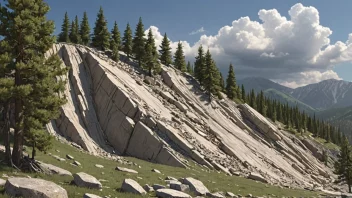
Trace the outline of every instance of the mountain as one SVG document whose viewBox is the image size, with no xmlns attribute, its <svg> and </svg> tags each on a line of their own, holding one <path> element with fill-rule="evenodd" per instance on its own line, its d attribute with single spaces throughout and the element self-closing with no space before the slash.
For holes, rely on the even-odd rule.
<svg viewBox="0 0 352 198">
<path fill-rule="evenodd" d="M 237 80 L 237 84 L 240 85 L 244 85 L 246 90 L 248 92 L 253 89 L 256 93 L 260 92 L 262 90 L 264 91 L 268 89 L 274 89 L 280 92 L 285 93 L 289 93 L 293 91 L 293 89 L 286 87 L 267 79 L 260 77 L 250 77 L 246 78 Z"/>
<path fill-rule="evenodd" d="M 209 102 L 207 93 L 203 91 L 198 83 L 193 77 L 174 68 L 162 65 L 161 75 L 151 76 L 121 52 L 119 62 L 112 61 L 106 54 L 95 49 L 79 45 L 55 44 L 47 55 L 56 54 L 62 59 L 62 66 L 70 67 L 70 72 L 64 77 L 67 82 L 64 94 L 68 102 L 61 107 L 60 116 L 47 125 L 48 131 L 53 134 L 60 135 L 77 144 L 90 153 L 101 156 L 108 156 L 112 153 L 133 157 L 152 162 L 182 168 L 193 168 L 193 164 L 199 164 L 212 170 L 218 170 L 231 175 L 230 170 L 245 173 L 259 174 L 267 183 L 295 188 L 314 188 L 314 184 L 321 186 L 326 183 L 330 188 L 337 187 L 333 182 L 334 174 L 330 168 L 321 162 L 322 145 L 316 144 L 314 139 L 307 137 L 298 137 L 283 130 L 246 104 L 238 104 L 225 98 L 221 100 L 214 98 Z"/>
<path fill-rule="evenodd" d="M 309 114 L 313 114 L 315 111 L 315 109 L 308 105 L 296 99 L 292 96 L 289 94 L 281 92 L 275 89 L 269 88 L 271 89 L 266 89 L 264 92 L 265 96 L 280 102 L 283 104 L 289 103 L 287 104 L 290 106 L 296 106 L 297 104 L 298 108 L 299 108 Z"/>
<path fill-rule="evenodd" d="M 295 98 L 307 104 L 316 109 L 321 110 L 332 108 L 344 107 L 352 105 L 352 83 L 350 82 L 339 80 L 331 79 L 327 80 L 314 84 L 312 84 L 294 89 L 291 95 Z"/>
</svg>

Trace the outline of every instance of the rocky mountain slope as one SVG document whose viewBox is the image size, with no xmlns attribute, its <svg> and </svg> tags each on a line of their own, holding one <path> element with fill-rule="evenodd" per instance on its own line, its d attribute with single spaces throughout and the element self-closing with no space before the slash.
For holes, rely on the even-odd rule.
<svg viewBox="0 0 352 198">
<path fill-rule="evenodd" d="M 331 188 L 336 177 L 331 170 L 318 160 L 321 150 L 309 139 L 302 141 L 293 135 L 281 130 L 246 104 L 240 105 L 228 100 L 214 100 L 210 103 L 196 81 L 190 76 L 171 67 L 163 67 L 162 76 L 148 77 L 123 56 L 119 63 L 114 62 L 100 52 L 83 46 L 77 46 L 62 44 L 55 44 L 48 54 L 58 54 L 61 58 L 64 66 L 71 67 L 68 76 L 63 76 L 67 81 L 65 96 L 68 100 L 67 104 L 62 107 L 60 118 L 51 122 L 47 127 L 52 134 L 59 134 L 76 143 L 92 154 L 109 156 L 113 153 L 130 156 L 149 161 L 172 166 L 187 167 L 190 159 L 208 168 L 224 171 L 230 175 L 238 171 L 245 175 L 252 173 L 258 173 L 268 183 L 286 186 L 311 189 L 316 187 Z"/>
</svg>

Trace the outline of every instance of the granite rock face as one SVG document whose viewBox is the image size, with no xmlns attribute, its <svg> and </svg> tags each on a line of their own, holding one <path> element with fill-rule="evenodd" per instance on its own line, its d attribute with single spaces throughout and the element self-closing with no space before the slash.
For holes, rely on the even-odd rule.
<svg viewBox="0 0 352 198">
<path fill-rule="evenodd" d="M 323 177 L 325 183 L 331 183 L 337 177 L 319 159 L 319 153 L 312 149 L 299 139 L 280 129 L 273 123 L 246 104 L 239 105 L 227 99 L 207 101 L 208 96 L 204 93 L 196 80 L 188 74 L 179 71 L 172 67 L 162 66 L 161 75 L 157 75 L 150 78 L 134 63 L 130 61 L 116 63 L 94 49 L 79 45 L 56 44 L 45 55 L 57 54 L 61 58 L 63 67 L 70 67 L 70 72 L 62 78 L 67 80 L 65 95 L 69 103 L 61 106 L 61 116 L 46 126 L 50 133 L 60 135 L 75 143 L 85 150 L 93 154 L 106 156 L 112 153 L 130 156 L 156 163 L 185 168 L 188 166 L 184 157 L 190 158 L 199 164 L 231 175 L 230 170 L 241 170 L 241 175 L 246 175 L 251 172 L 259 174 L 270 184 L 285 185 L 300 188 L 311 188 L 315 185 L 323 185 L 322 181 L 306 175 L 313 175 Z M 313 151 L 307 153 L 307 147 Z M 125 55 L 121 52 L 122 61 Z"/>
</svg>

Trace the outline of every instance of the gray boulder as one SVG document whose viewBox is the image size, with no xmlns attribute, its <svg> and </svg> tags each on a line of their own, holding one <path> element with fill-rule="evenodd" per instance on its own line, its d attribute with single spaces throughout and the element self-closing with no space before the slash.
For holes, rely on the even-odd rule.
<svg viewBox="0 0 352 198">
<path fill-rule="evenodd" d="M 207 195 L 205 194 L 209 192 L 209 191 L 205 185 L 200 181 L 190 177 L 183 179 L 183 184 L 189 185 L 190 191 L 195 193 L 197 195 Z"/>
<path fill-rule="evenodd" d="M 155 184 L 152 186 L 155 191 L 157 190 L 167 188 L 164 186 L 159 184 Z"/>
<path fill-rule="evenodd" d="M 262 176 L 259 174 L 253 172 L 252 171 L 248 177 L 248 179 L 250 179 L 258 181 L 265 183 L 268 183 L 266 179 Z"/>
<path fill-rule="evenodd" d="M 175 183 L 171 183 L 170 186 L 171 189 L 184 192 L 189 191 L 189 186 L 184 184 Z"/>
<path fill-rule="evenodd" d="M 206 197 L 213 198 L 224 198 L 226 197 L 221 194 L 217 192 L 215 193 L 208 193 L 207 192 Z"/>
<path fill-rule="evenodd" d="M 81 187 L 85 187 L 95 189 L 100 189 L 102 188 L 102 184 L 94 177 L 88 174 L 81 172 L 73 175 L 74 179 L 74 183 L 78 186 Z"/>
<path fill-rule="evenodd" d="M 5 189 L 6 193 L 7 194 L 12 197 L 18 197 L 20 196 L 26 198 L 34 198 L 32 197 L 39 198 L 68 198 L 67 192 L 65 189 L 58 185 L 52 182 L 40 179 L 32 178 L 25 178 L 16 177 L 12 178 L 9 178 L 6 183 L 5 185 Z"/>
<path fill-rule="evenodd" d="M 146 194 L 146 191 L 135 181 L 131 179 L 125 179 L 121 187 L 121 189 L 123 192 L 127 192 L 135 194 L 144 195 Z"/>
<path fill-rule="evenodd" d="M 123 172 L 131 173 L 138 174 L 138 172 L 134 170 L 126 168 L 120 167 L 116 167 L 115 170 Z"/>
<path fill-rule="evenodd" d="M 72 173 L 66 170 L 59 167 L 55 166 L 51 164 L 47 164 L 42 162 L 40 162 L 40 166 L 45 170 L 48 172 L 50 172 L 52 174 L 56 174 L 62 176 L 72 176 Z"/>
<path fill-rule="evenodd" d="M 83 195 L 83 198 L 103 198 L 97 195 L 86 193 Z"/>
<path fill-rule="evenodd" d="M 156 191 L 156 196 L 160 198 L 191 198 L 191 196 L 183 192 L 178 191 L 171 189 L 160 189 Z"/>
<path fill-rule="evenodd" d="M 147 184 L 143 186 L 143 189 L 147 192 L 154 192 L 153 186 L 152 188 L 151 186 Z"/>
</svg>

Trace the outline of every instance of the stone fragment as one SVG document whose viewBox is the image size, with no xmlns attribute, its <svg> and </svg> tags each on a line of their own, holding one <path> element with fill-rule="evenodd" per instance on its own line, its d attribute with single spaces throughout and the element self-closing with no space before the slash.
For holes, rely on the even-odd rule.
<svg viewBox="0 0 352 198">
<path fill-rule="evenodd" d="M 161 172 L 160 171 L 156 169 L 152 169 L 152 173 L 153 172 L 161 174 Z"/>
<path fill-rule="evenodd" d="M 175 190 L 184 192 L 189 191 L 189 186 L 184 184 L 175 183 L 171 183 L 170 186 L 170 188 Z"/>
<path fill-rule="evenodd" d="M 235 194 L 231 192 L 226 192 L 225 196 L 233 198 L 235 197 Z"/>
<path fill-rule="evenodd" d="M 6 180 L 0 179 L 0 187 L 1 187 L 5 186 Z"/>
<path fill-rule="evenodd" d="M 266 179 L 262 176 L 259 174 L 253 172 L 252 171 L 248 177 L 248 179 L 250 179 L 258 181 L 265 183 L 268 183 Z"/>
<path fill-rule="evenodd" d="M 18 197 L 20 196 L 26 198 L 68 198 L 67 192 L 65 189 L 58 185 L 50 181 L 42 180 L 44 179 L 30 178 L 25 178 L 16 177 L 12 178 L 9 178 L 5 184 L 5 188 L 6 194 L 12 197 Z"/>
<path fill-rule="evenodd" d="M 77 161 L 74 161 L 73 164 L 77 166 L 81 166 L 81 163 Z"/>
<path fill-rule="evenodd" d="M 200 181 L 190 177 L 183 179 L 183 184 L 189 185 L 190 189 L 190 191 L 195 193 L 197 195 L 207 195 L 205 194 L 209 192 L 209 191 L 205 185 Z"/>
<path fill-rule="evenodd" d="M 152 186 L 155 191 L 159 189 L 163 189 L 167 187 L 164 186 L 159 184 L 155 184 Z"/>
<path fill-rule="evenodd" d="M 100 189 L 102 188 L 102 184 L 94 177 L 90 175 L 83 172 L 81 172 L 73 175 L 74 179 L 74 183 L 78 186 L 80 187 L 84 187 L 94 189 Z"/>
<path fill-rule="evenodd" d="M 154 192 L 153 186 L 152 188 L 151 186 L 147 184 L 143 186 L 143 189 L 147 192 Z"/>
<path fill-rule="evenodd" d="M 66 157 L 68 159 L 73 160 L 75 158 L 72 156 L 67 154 Z"/>
<path fill-rule="evenodd" d="M 120 167 L 116 167 L 115 170 L 123 172 L 131 173 L 138 174 L 138 172 L 134 170 L 126 168 Z"/>
<path fill-rule="evenodd" d="M 72 173 L 66 170 L 59 167 L 55 166 L 51 164 L 47 164 L 42 162 L 40 162 L 40 166 L 45 170 L 51 173 L 52 174 L 56 174 L 62 176 L 72 176 Z"/>
<path fill-rule="evenodd" d="M 135 194 L 144 195 L 146 194 L 146 191 L 135 181 L 131 179 L 125 179 L 122 184 L 121 189 L 123 192 L 127 192 Z"/>
<path fill-rule="evenodd" d="M 104 166 L 99 164 L 95 164 L 95 167 L 100 168 L 104 168 Z"/>
<path fill-rule="evenodd" d="M 225 198 L 223 195 L 217 192 L 216 193 L 212 193 L 208 192 L 207 194 L 206 192 L 206 197 L 213 198 Z"/>
<path fill-rule="evenodd" d="M 83 198 L 103 198 L 97 195 L 86 193 L 83 195 Z"/>
<path fill-rule="evenodd" d="M 178 191 L 171 189 L 160 189 L 156 191 L 156 196 L 160 198 L 191 198 L 191 196 L 183 192 Z"/>
</svg>

